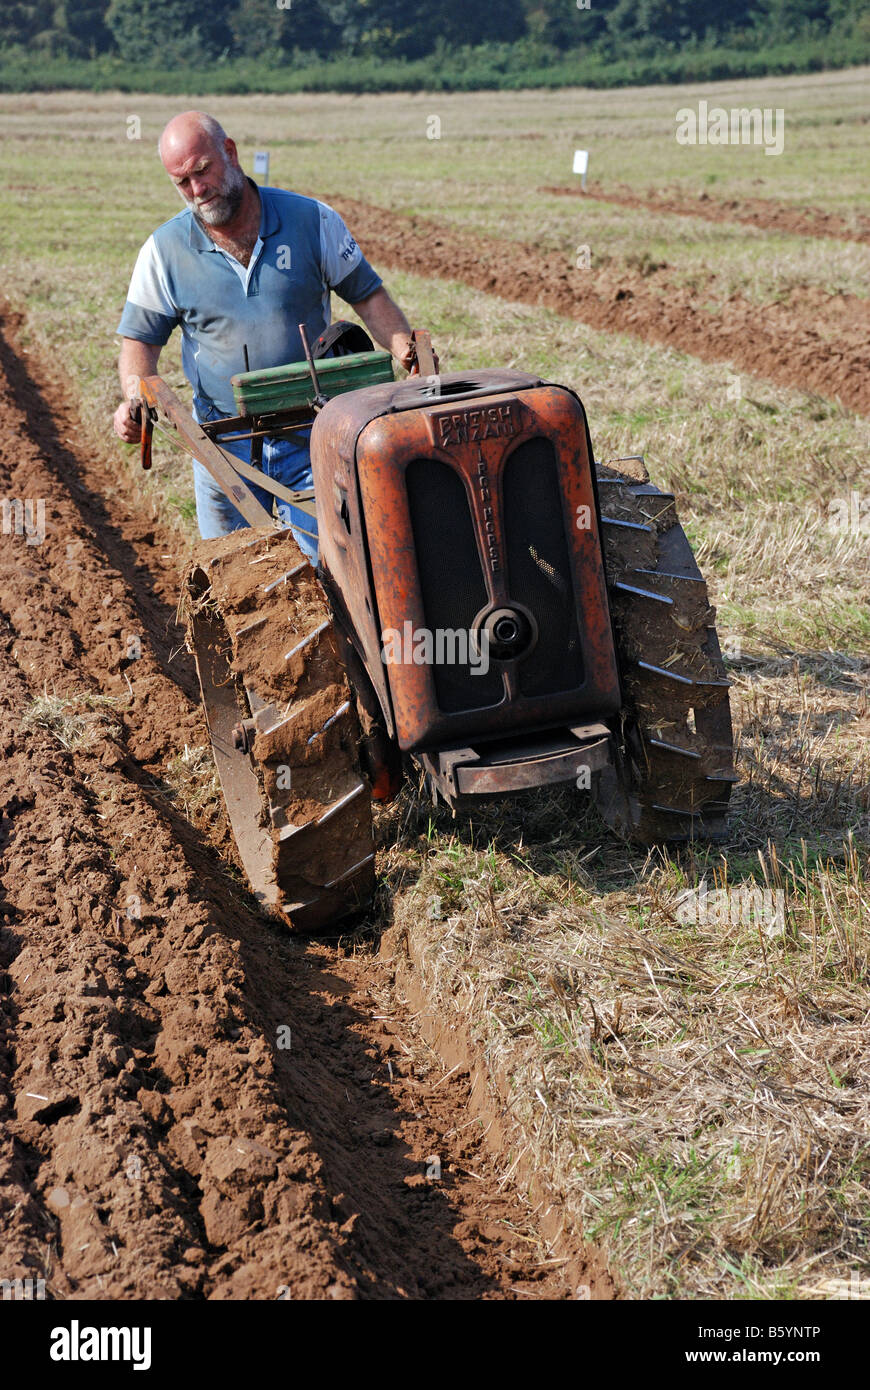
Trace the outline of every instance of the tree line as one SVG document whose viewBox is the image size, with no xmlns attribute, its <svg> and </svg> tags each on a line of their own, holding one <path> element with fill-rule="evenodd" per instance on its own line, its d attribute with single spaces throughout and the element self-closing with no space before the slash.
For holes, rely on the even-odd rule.
<svg viewBox="0 0 870 1390">
<path fill-rule="evenodd" d="M 266 65 L 309 54 L 314 59 L 419 60 L 483 46 L 516 46 L 530 52 L 576 52 L 611 62 L 630 55 L 651 58 L 702 45 L 758 51 L 759 46 L 835 38 L 870 41 L 870 18 L 865 0 L 500 0 L 496 6 L 460 0 L 428 0 L 418 7 L 406 0 L 59 0 L 28 3 L 5 0 L 0 11 L 0 49 L 49 58 L 98 59 L 107 55 L 130 64 L 176 68 L 254 58 Z"/>
</svg>

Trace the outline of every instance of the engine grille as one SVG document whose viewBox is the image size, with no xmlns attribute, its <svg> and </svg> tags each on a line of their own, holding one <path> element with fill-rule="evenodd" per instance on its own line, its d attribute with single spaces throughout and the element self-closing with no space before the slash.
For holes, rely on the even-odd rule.
<svg viewBox="0 0 870 1390">
<path fill-rule="evenodd" d="M 436 459 L 413 459 L 406 469 L 406 484 L 424 612 L 431 633 L 460 630 L 468 634 L 474 619 L 487 602 L 487 591 L 476 542 L 474 525 L 463 480 L 450 466 Z M 474 673 L 470 665 L 435 663 L 431 669 L 439 708 L 447 713 L 496 705 L 503 697 L 503 680 L 494 663 L 486 673 Z"/>
<path fill-rule="evenodd" d="M 540 631 L 537 645 L 526 659 L 519 664 L 518 677 L 521 694 L 531 697 L 577 689 L 584 681 L 584 671 L 557 467 L 553 445 L 541 436 L 522 443 L 506 461 L 503 476 L 503 491 L 509 591 L 512 599 L 532 610 Z"/>
</svg>

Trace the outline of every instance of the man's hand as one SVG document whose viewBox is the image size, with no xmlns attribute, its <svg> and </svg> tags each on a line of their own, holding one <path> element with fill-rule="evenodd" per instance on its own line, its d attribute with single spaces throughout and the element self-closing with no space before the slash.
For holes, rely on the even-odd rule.
<svg viewBox="0 0 870 1390">
<path fill-rule="evenodd" d="M 417 354 L 416 343 L 412 341 L 411 347 L 412 349 L 412 354 L 411 365 L 407 368 L 411 374 L 420 374 L 421 370 Z M 435 375 L 439 373 L 439 358 L 433 347 L 432 354 Z"/>
<path fill-rule="evenodd" d="M 394 337 L 390 345 L 390 351 L 402 367 L 409 372 L 413 369 L 416 363 L 416 347 L 410 334 L 399 334 Z"/>
<path fill-rule="evenodd" d="M 409 335 L 398 335 L 392 340 L 390 348 L 393 355 L 409 373 L 416 375 L 419 371 L 416 346 L 413 338 Z M 433 355 L 436 374 L 439 370 L 439 359 L 433 348 Z"/>
<path fill-rule="evenodd" d="M 113 418 L 114 431 L 119 438 L 128 443 L 137 442 L 141 436 L 141 427 L 139 411 L 141 403 L 138 397 L 122 402 L 118 407 Z"/>
<path fill-rule="evenodd" d="M 141 436 L 141 426 L 135 417 L 141 403 L 139 397 L 139 378 L 155 375 L 162 346 L 124 337 L 122 341 L 118 366 L 121 385 L 125 398 L 114 414 L 113 427 L 117 436 L 125 442 L 137 442 Z"/>
<path fill-rule="evenodd" d="M 382 347 L 387 348 L 406 370 L 411 371 L 416 363 L 416 351 L 408 321 L 401 310 L 382 285 L 376 292 L 365 300 L 357 302 L 353 306 L 372 336 Z M 436 356 L 436 371 L 438 363 Z"/>
</svg>

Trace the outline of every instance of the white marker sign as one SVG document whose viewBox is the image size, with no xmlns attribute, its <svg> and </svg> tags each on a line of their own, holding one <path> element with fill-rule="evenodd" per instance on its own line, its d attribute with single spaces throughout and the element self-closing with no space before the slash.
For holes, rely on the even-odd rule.
<svg viewBox="0 0 870 1390">
<path fill-rule="evenodd" d="M 270 157 L 268 151 L 256 151 L 254 154 L 253 171 L 254 175 L 262 178 L 268 181 L 269 173 L 269 163 Z"/>
<path fill-rule="evenodd" d="M 573 172 L 582 176 L 581 182 L 581 186 L 585 191 L 589 157 L 589 152 L 584 150 L 576 150 L 574 155 Z"/>
</svg>

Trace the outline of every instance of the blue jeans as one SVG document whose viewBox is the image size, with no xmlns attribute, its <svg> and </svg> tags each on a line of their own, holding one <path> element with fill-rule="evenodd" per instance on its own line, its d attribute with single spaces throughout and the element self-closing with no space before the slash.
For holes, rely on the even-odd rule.
<svg viewBox="0 0 870 1390">
<path fill-rule="evenodd" d="M 193 466 L 198 528 L 203 539 L 214 539 L 249 525 L 201 462 L 194 460 Z M 289 438 L 264 440 L 261 468 L 265 474 L 292 489 L 310 489 L 313 483 L 309 451 L 310 431 L 299 431 Z M 318 547 L 316 518 L 245 479 L 245 483 L 270 514 L 275 511 L 282 525 L 291 529 L 300 547 L 313 564 L 317 563 Z M 250 441 L 244 440 L 224 443 L 219 440 L 220 447 L 246 462 L 250 462 Z"/>
</svg>

